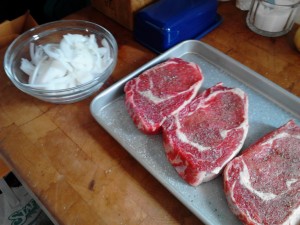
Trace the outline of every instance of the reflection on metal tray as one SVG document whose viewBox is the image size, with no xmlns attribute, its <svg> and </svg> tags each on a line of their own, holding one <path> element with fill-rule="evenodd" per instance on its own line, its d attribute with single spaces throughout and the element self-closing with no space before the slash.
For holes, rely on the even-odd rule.
<svg viewBox="0 0 300 225">
<path fill-rule="evenodd" d="M 92 114 L 99 124 L 104 128 L 140 163 L 175 196 L 200 219 L 206 224 L 213 225 L 241 225 L 241 223 L 232 213 L 228 207 L 223 190 L 223 183 L 221 176 L 214 180 L 195 187 L 190 186 L 181 179 L 166 159 L 162 143 L 161 135 L 150 136 L 142 134 L 134 125 L 125 108 L 123 87 L 127 81 L 137 76 L 146 69 L 171 57 L 179 57 L 199 64 L 203 71 L 205 80 L 200 91 L 214 85 L 219 82 L 223 82 L 225 86 L 234 87 L 238 87 L 244 90 L 249 96 L 249 122 L 250 126 L 244 149 L 263 135 L 272 130 L 286 123 L 289 119 L 293 119 L 299 124 L 300 114 L 299 110 L 300 106 L 300 99 L 231 58 L 217 50 L 199 41 L 186 41 L 177 45 L 148 63 L 141 67 L 95 97 L 91 104 L 90 109 Z"/>
</svg>

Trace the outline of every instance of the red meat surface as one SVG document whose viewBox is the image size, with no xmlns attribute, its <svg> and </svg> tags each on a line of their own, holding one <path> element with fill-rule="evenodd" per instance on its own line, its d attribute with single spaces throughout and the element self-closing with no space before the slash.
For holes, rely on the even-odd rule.
<svg viewBox="0 0 300 225">
<path fill-rule="evenodd" d="M 202 183 L 213 179 L 221 172 L 224 167 L 240 150 L 246 137 L 248 129 L 248 97 L 241 89 L 224 87 L 221 83 L 206 90 L 197 96 L 192 102 L 175 114 L 167 119 L 163 125 L 163 140 L 166 153 L 168 159 L 182 178 L 191 185 L 196 186 Z"/>
<path fill-rule="evenodd" d="M 224 189 L 230 207 L 235 214 L 247 225 L 300 225 L 300 127 L 292 120 L 286 124 L 266 135 L 244 151 L 241 155 L 230 162 L 226 167 L 224 171 Z"/>
<path fill-rule="evenodd" d="M 185 61 L 179 58 L 172 58 L 149 69 L 144 72 L 137 77 L 127 82 L 124 89 L 125 93 L 125 105 L 131 117 L 138 128 L 143 132 L 147 134 L 155 134 L 161 132 L 161 127 L 167 116 L 171 115 L 190 102 L 196 95 L 203 81 L 203 76 L 200 67 L 194 63 Z"/>
</svg>

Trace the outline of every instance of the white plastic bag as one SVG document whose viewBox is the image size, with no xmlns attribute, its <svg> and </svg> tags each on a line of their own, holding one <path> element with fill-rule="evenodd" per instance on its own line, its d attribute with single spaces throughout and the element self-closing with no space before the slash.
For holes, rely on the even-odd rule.
<svg viewBox="0 0 300 225">
<path fill-rule="evenodd" d="M 42 213 L 41 209 L 35 201 L 28 193 L 23 186 L 17 187 L 9 187 L 4 179 L 0 179 L 0 190 L 3 192 L 0 195 L 0 225 L 35 225 L 39 224 L 39 218 Z"/>
<path fill-rule="evenodd" d="M 236 7 L 242 10 L 246 11 L 250 9 L 250 7 L 252 0 L 236 0 Z"/>
</svg>

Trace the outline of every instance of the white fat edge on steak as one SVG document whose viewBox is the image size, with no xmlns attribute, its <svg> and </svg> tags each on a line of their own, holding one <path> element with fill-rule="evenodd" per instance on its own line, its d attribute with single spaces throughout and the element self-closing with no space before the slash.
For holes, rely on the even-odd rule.
<svg viewBox="0 0 300 225">
<path fill-rule="evenodd" d="M 198 149 L 198 151 L 206 151 L 211 149 L 211 147 L 207 147 L 203 146 L 198 143 L 193 142 L 189 140 L 188 139 L 186 135 L 180 131 L 181 125 L 179 120 L 179 116 L 178 114 L 175 118 L 176 126 L 178 127 L 176 131 L 176 134 L 182 142 L 189 144 Z M 248 111 L 248 102 L 246 102 L 245 105 L 245 116 L 243 122 L 237 127 L 233 128 L 233 129 L 237 129 L 241 128 L 245 131 L 242 140 L 240 141 L 240 145 L 243 145 L 245 139 L 247 134 L 248 119 L 247 115 Z M 234 89 L 217 91 L 210 95 L 210 96 L 207 100 L 221 93 L 230 92 L 232 92 L 238 95 L 242 99 L 244 99 L 245 95 L 245 93 L 241 90 L 237 88 Z M 224 140 L 227 136 L 227 133 L 232 129 L 229 130 L 224 130 L 220 131 L 221 136 Z M 209 107 L 204 104 L 199 104 L 196 110 L 194 111 L 196 111 L 200 108 Z M 192 112 L 187 115 L 191 115 L 195 112 Z"/>
<path fill-rule="evenodd" d="M 257 196 L 264 201 L 269 201 L 274 199 L 279 196 L 273 193 L 268 193 L 259 191 L 253 188 L 250 181 L 250 175 L 246 163 L 242 160 L 243 167 L 243 171 L 241 172 L 240 173 L 240 182 L 244 187 Z M 282 225 L 297 225 L 300 221 L 300 206 L 298 206 L 291 214 Z M 297 179 L 292 179 L 288 181 L 286 181 L 286 183 L 289 190 L 291 185 L 291 184 L 297 182 Z M 251 219 L 250 219 L 253 223 L 259 225 L 263 225 Z M 249 211 L 244 212 L 247 214 L 248 219 L 251 218 L 251 217 L 248 212 Z M 232 191 L 231 198 L 235 200 Z M 236 181 L 231 188 L 234 189 Z M 238 210 L 234 208 L 234 211 L 238 212 Z M 285 194 L 287 192 L 284 192 L 279 195 Z"/>
<path fill-rule="evenodd" d="M 164 101 L 171 99 L 177 95 L 171 95 L 164 97 L 166 98 L 161 98 L 154 95 L 151 90 L 154 87 L 152 79 L 149 79 L 150 83 L 150 90 L 143 91 L 138 91 L 139 95 L 140 94 L 151 101 L 156 104 L 158 104 Z M 195 96 L 203 82 L 203 77 L 202 79 L 198 81 L 194 84 L 187 90 L 181 93 L 184 93 L 188 91 L 192 88 L 192 89 L 196 89 L 196 91 Z M 154 66 L 153 70 L 155 71 L 170 64 L 178 64 L 178 62 L 172 61 L 171 60 L 164 62 L 163 65 L 159 66 L 156 69 Z M 188 65 L 198 70 L 199 70 L 200 74 L 202 73 L 201 70 L 201 69 L 197 64 L 190 62 L 188 62 Z M 146 77 L 148 72 L 149 71 L 146 71 Z M 139 80 L 136 85 L 137 87 L 139 82 Z M 197 85 L 196 86 L 196 87 L 193 86 Z M 193 98 L 195 97 L 194 95 Z M 188 100 L 187 102 L 189 102 Z M 184 105 L 186 105 L 185 103 Z"/>
<path fill-rule="evenodd" d="M 136 120 L 137 124 L 136 123 L 137 128 L 143 130 L 145 126 L 144 122 L 143 122 L 144 120 L 142 119 Z M 135 101 L 133 101 L 134 95 L 135 94 L 132 94 L 128 99 L 128 100 L 133 106 L 130 108 L 138 108 L 136 104 L 135 105 Z M 148 123 L 147 127 L 150 128 L 148 127 L 152 127 L 156 124 L 151 120 L 147 120 L 147 125 Z M 141 116 L 137 116 L 140 118 L 141 118 Z M 131 92 L 133 93 L 135 92 Z"/>
<path fill-rule="evenodd" d="M 179 112 L 189 104 L 196 96 L 203 82 L 203 79 L 199 81 L 192 85 L 189 89 L 185 91 L 186 92 L 190 91 L 190 89 L 195 90 L 192 93 L 192 94 L 189 99 L 187 99 L 182 103 L 180 107 L 179 107 L 175 110 L 172 112 L 170 116 L 177 114 Z M 184 93 L 183 91 L 182 93 Z"/>
<path fill-rule="evenodd" d="M 246 138 L 248 131 L 248 109 L 249 105 L 248 102 L 248 98 L 246 98 L 246 93 L 240 89 L 239 88 L 235 88 L 228 91 L 231 92 L 232 92 L 238 95 L 242 100 L 245 99 L 246 99 L 246 102 L 244 104 L 244 108 L 245 112 L 244 115 L 244 119 L 242 123 L 241 123 L 239 127 L 233 129 L 237 129 L 241 128 L 243 131 L 244 129 L 243 139 L 242 137 L 241 144 L 237 147 L 240 147 L 237 149 L 240 149 L 242 146 Z M 221 137 L 224 139 L 227 137 L 227 133 L 232 130 L 230 128 L 229 130 L 225 130 L 221 131 L 220 132 Z M 231 157 L 231 158 L 227 160 L 226 165 L 230 160 L 234 157 Z M 238 150 L 236 153 L 239 151 L 240 150 Z M 235 155 L 231 155 L 233 156 Z"/>
<path fill-rule="evenodd" d="M 173 95 L 164 96 L 163 98 L 155 95 L 153 93 L 151 90 L 153 87 L 153 82 L 151 78 L 150 80 L 150 87 L 148 90 L 142 91 L 138 91 L 139 94 L 146 98 L 150 101 L 154 103 L 154 104 L 158 104 L 167 100 L 169 100 L 173 98 L 178 96 L 178 93 L 177 93 Z M 182 94 L 188 92 L 192 89 L 194 89 L 193 97 L 192 98 L 194 98 L 198 91 L 201 85 L 203 80 L 199 80 L 188 89 L 179 93 Z M 190 102 L 190 100 L 191 98 L 186 101 L 184 101 L 188 103 L 184 104 L 185 105 Z"/>
<path fill-rule="evenodd" d="M 219 90 L 214 92 L 210 94 L 208 98 L 207 97 L 205 102 L 207 102 L 212 98 L 213 98 L 217 95 L 221 93 L 231 92 L 236 94 L 237 95 L 242 99 L 244 99 L 246 95 L 246 93 L 240 89 L 238 88 L 231 88 L 233 89 L 223 90 Z M 210 105 L 208 104 L 209 105 L 203 104 L 199 104 L 196 109 L 195 111 L 199 109 L 200 107 L 203 108 L 207 107 Z M 245 114 L 248 113 L 248 100 L 245 105 Z M 187 115 L 192 115 L 193 113 L 194 112 L 191 112 Z"/>
<path fill-rule="evenodd" d="M 247 211 L 249 210 L 243 212 L 247 214 L 246 218 L 247 216 L 247 220 L 248 224 L 259 225 L 265 225 L 263 224 L 258 222 L 252 218 L 251 214 Z M 242 212 L 240 208 L 236 205 L 235 204 L 230 206 L 234 206 L 234 208 L 233 209 L 236 214 L 242 214 L 239 212 Z M 234 185 L 231 187 L 234 188 L 235 186 L 235 182 Z M 232 197 L 234 200 L 233 196 L 232 194 Z"/>
<path fill-rule="evenodd" d="M 268 201 L 273 199 L 279 196 L 273 193 L 266 193 L 255 190 L 252 186 L 250 181 L 250 177 L 249 173 L 248 168 L 245 162 L 242 159 L 243 166 L 243 170 L 240 174 L 240 178 L 241 184 L 251 192 L 258 196 L 259 197 L 264 201 Z M 300 140 L 300 135 L 292 135 L 288 133 L 284 132 L 276 135 L 272 138 L 261 144 L 262 145 L 268 145 L 272 144 L 275 140 L 288 137 L 292 137 Z M 292 184 L 297 182 L 299 180 L 295 178 L 293 178 L 291 179 L 286 181 L 287 191 L 281 193 L 280 195 L 284 194 L 290 189 Z"/>
<path fill-rule="evenodd" d="M 284 132 L 280 133 L 274 136 L 274 137 L 267 141 L 261 144 L 263 145 L 272 144 L 274 140 L 282 138 L 290 137 L 295 138 L 300 140 L 300 135 L 295 135 Z"/>
<path fill-rule="evenodd" d="M 139 121 L 137 125 L 136 125 L 138 129 L 139 129 L 143 130 L 145 126 L 145 125 L 142 120 L 137 120 Z M 156 124 L 151 120 L 147 120 L 148 125 L 147 126 L 148 130 L 150 126 L 151 127 L 152 127 Z M 153 130 L 152 128 L 151 130 Z"/>
<path fill-rule="evenodd" d="M 241 171 L 239 176 L 241 185 L 245 187 L 247 189 L 252 193 L 254 194 L 264 201 L 268 201 L 273 199 L 277 197 L 279 195 L 273 194 L 275 193 L 270 193 L 259 191 L 252 187 L 250 179 L 250 176 L 248 168 L 244 160 L 241 160 L 241 161 L 243 165 L 243 170 Z"/>
<path fill-rule="evenodd" d="M 209 181 L 215 178 L 218 174 L 205 171 L 199 171 L 195 179 L 196 180 L 199 182 L 191 184 L 194 186 L 198 186 L 200 183 Z M 184 172 L 187 168 L 186 162 L 184 161 L 183 161 L 179 156 L 172 160 L 169 159 L 172 165 L 176 165 L 174 167 L 176 171 L 180 174 L 184 174 Z M 181 165 L 178 165 L 179 164 Z"/>
<path fill-rule="evenodd" d="M 299 179 L 292 179 L 287 181 L 286 180 L 286 184 L 288 188 L 290 188 L 292 184 L 296 183 L 298 180 Z"/>
<path fill-rule="evenodd" d="M 300 205 L 299 207 L 295 209 L 292 213 L 282 225 L 299 225 L 300 221 Z"/>
<path fill-rule="evenodd" d="M 244 130 L 243 137 L 240 141 L 240 143 L 235 150 L 235 151 L 232 152 L 231 157 L 227 157 L 229 158 L 223 162 L 220 166 L 216 167 L 211 171 L 210 172 L 204 171 L 199 172 L 198 177 L 201 177 L 202 182 L 205 182 L 211 180 L 216 177 L 223 168 L 224 164 L 225 165 L 239 152 L 243 145 L 247 135 L 248 131 L 247 126 L 248 128 L 248 99 L 246 99 L 247 101 L 245 104 L 245 116 L 243 121 L 239 126 L 232 129 L 238 129 L 240 128 Z M 180 130 L 181 126 L 179 121 L 178 114 L 175 118 L 176 125 L 178 128 L 176 132 L 177 137 L 183 142 L 188 144 L 194 147 L 200 151 L 208 151 L 212 148 L 210 147 L 206 147 L 194 142 L 190 141 L 184 133 L 180 132 Z M 228 92 L 232 92 L 238 95 L 241 99 L 245 99 L 245 94 L 242 90 L 238 88 L 228 90 L 224 91 L 224 90 L 217 91 L 211 94 L 210 98 L 214 97 L 215 96 L 220 93 Z M 227 133 L 231 130 L 227 130 L 225 131 L 220 131 L 222 138 L 225 139 L 227 135 Z M 179 170 L 182 171 L 186 169 L 186 166 L 180 166 Z M 199 104 L 199 105 L 196 110 L 201 106 L 203 107 L 203 104 Z M 177 161 L 173 161 L 177 163 L 179 162 Z M 192 113 L 188 114 L 191 115 Z M 204 107 L 206 107 L 205 104 Z"/>
<path fill-rule="evenodd" d="M 132 95 L 126 100 L 131 103 L 133 106 L 130 108 L 138 108 L 135 103 L 135 101 L 133 101 L 134 97 L 134 92 L 131 90 Z M 137 120 L 138 123 L 136 125 L 138 129 L 143 129 L 144 127 L 144 125 L 143 120 Z M 154 122 L 150 120 L 147 121 L 150 126 L 153 126 L 154 124 Z M 134 114 L 133 112 L 132 114 Z"/>
<path fill-rule="evenodd" d="M 200 88 L 202 84 L 203 80 L 199 81 L 190 87 L 191 88 L 183 92 L 182 93 L 188 92 L 192 89 L 195 90 L 191 93 L 193 94 L 181 104 L 180 107 L 179 107 L 170 114 L 169 116 L 171 116 L 179 112 L 180 111 L 194 99 L 198 92 L 198 91 Z M 162 126 L 163 122 L 164 123 L 168 116 L 166 117 L 160 122 L 159 126 Z M 172 96 L 175 97 L 177 96 Z"/>
<path fill-rule="evenodd" d="M 164 101 L 171 99 L 174 96 L 167 96 L 164 98 L 158 97 L 153 94 L 151 90 L 153 87 L 154 86 L 153 83 L 152 79 L 149 79 L 149 84 L 150 86 L 148 90 L 144 91 L 138 91 L 138 93 L 142 96 L 146 98 L 152 102 L 156 104 L 158 104 Z M 138 81 L 137 84 L 138 87 L 138 83 L 141 81 Z"/>
</svg>

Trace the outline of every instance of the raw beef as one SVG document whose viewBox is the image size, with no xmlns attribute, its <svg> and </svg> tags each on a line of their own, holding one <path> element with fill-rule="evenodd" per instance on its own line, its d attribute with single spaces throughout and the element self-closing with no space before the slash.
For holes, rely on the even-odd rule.
<svg viewBox="0 0 300 225">
<path fill-rule="evenodd" d="M 200 94 L 189 104 L 176 114 L 168 118 L 163 125 L 163 140 L 166 153 L 168 159 L 182 178 L 188 183 L 193 186 L 197 186 L 201 183 L 214 179 L 221 171 L 224 167 L 240 150 L 246 137 L 248 130 L 248 97 L 241 89 L 224 87 L 221 82 Z"/>
<path fill-rule="evenodd" d="M 172 58 L 147 70 L 134 79 L 127 82 L 124 89 L 125 93 L 125 101 L 126 107 L 131 117 L 138 128 L 146 134 L 155 134 L 161 132 L 161 126 L 167 116 L 171 115 L 191 101 L 196 95 L 203 81 L 203 76 L 200 67 L 196 64 L 191 62 L 187 62 L 179 58 Z"/>
<path fill-rule="evenodd" d="M 248 148 L 238 157 L 233 160 L 225 167 L 224 174 L 224 185 L 225 192 L 229 205 L 232 210 L 245 224 L 252 225 L 300 225 L 300 127 L 296 125 L 293 119 L 286 124 L 263 137 L 254 144 Z"/>
</svg>

